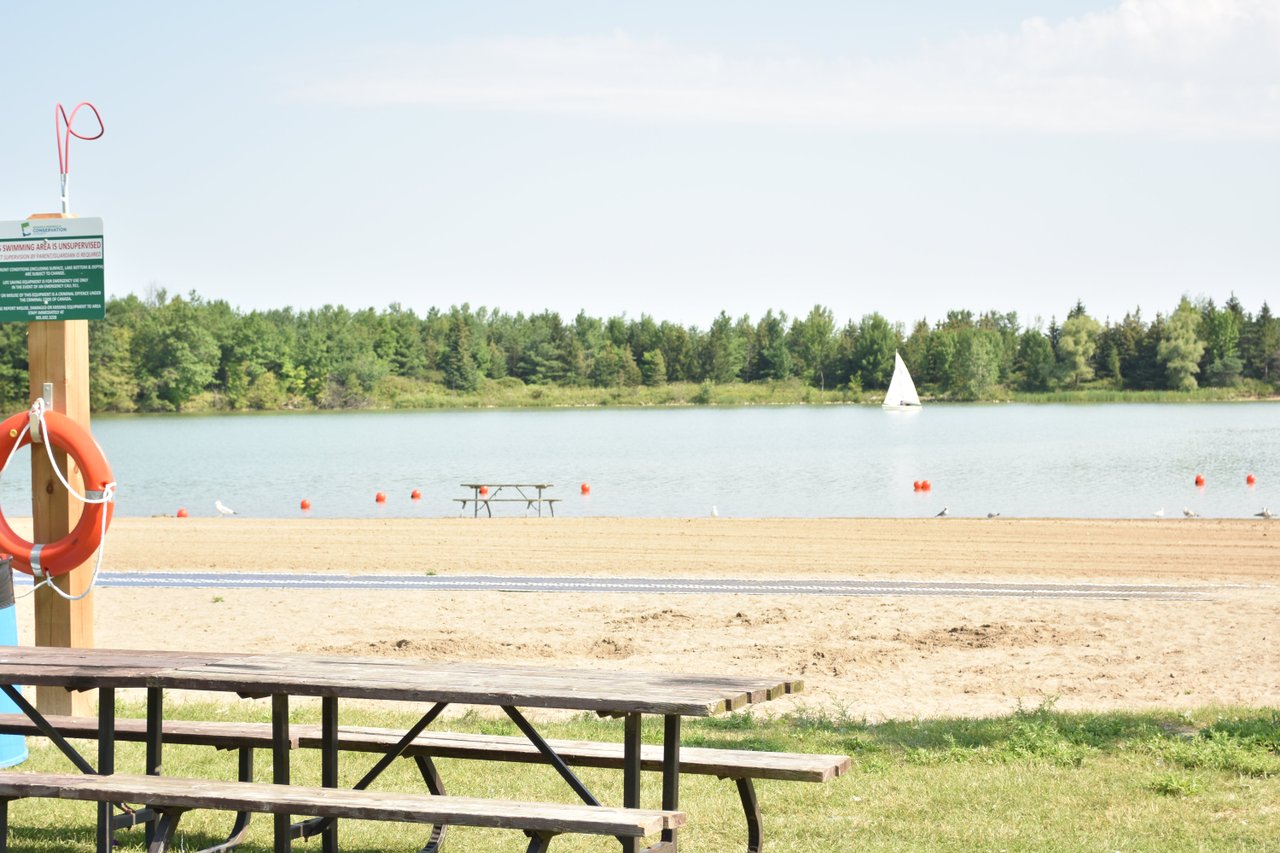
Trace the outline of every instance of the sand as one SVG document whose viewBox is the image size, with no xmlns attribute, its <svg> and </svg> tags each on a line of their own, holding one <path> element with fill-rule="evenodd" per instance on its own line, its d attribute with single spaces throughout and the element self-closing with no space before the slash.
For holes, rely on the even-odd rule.
<svg viewBox="0 0 1280 853">
<path fill-rule="evenodd" d="M 1280 705 L 1280 521 L 1164 520 L 573 519 L 296 520 L 121 518 L 111 528 L 105 567 L 114 571 L 165 570 L 755 578 L 815 578 L 1157 583 L 1197 587 L 1206 597 L 1195 601 L 884 596 L 859 598 L 729 595 L 668 595 L 101 589 L 95 592 L 97 646 L 107 647 L 236 650 L 403 656 L 581 666 L 801 675 L 806 694 L 766 706 L 779 711 L 802 707 L 870 719 L 997 714 L 1051 700 L 1061 709 L 1188 708 L 1211 704 Z M 30 635 L 30 598 L 19 609 L 20 624 Z"/>
</svg>

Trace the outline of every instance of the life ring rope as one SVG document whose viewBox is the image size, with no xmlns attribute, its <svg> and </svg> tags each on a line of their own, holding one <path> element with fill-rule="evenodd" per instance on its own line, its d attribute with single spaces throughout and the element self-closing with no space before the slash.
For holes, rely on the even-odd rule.
<svg viewBox="0 0 1280 853">
<path fill-rule="evenodd" d="M 86 489 L 84 495 L 72 487 L 54 458 L 53 443 L 45 415 L 47 410 L 43 399 L 37 398 L 30 408 L 28 421 L 14 438 L 9 454 L 0 470 L 0 478 L 8 468 L 15 454 L 34 425 L 46 450 L 52 470 L 68 493 L 83 503 L 91 505 L 114 505 L 117 484 L 114 480 L 101 484 L 100 490 Z M 96 559 L 89 583 L 82 593 L 74 595 L 65 592 L 51 581 L 54 575 L 42 571 L 39 562 L 39 556 L 45 545 L 37 543 L 31 545 L 31 573 L 37 581 L 32 588 L 14 597 L 19 598 L 32 594 L 42 586 L 46 586 L 67 601 L 78 601 L 88 596 L 96 584 L 104 557 L 106 535 L 112 508 L 108 506 L 100 513 L 101 521 L 96 550 Z"/>
</svg>

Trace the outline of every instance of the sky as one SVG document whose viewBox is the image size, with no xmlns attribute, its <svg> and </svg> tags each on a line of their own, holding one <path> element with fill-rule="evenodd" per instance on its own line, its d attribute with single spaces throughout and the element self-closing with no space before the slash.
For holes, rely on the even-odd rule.
<svg viewBox="0 0 1280 853">
<path fill-rule="evenodd" d="M 896 322 L 935 321 L 952 309 L 1016 311 L 1025 325 L 1062 317 L 1078 299 L 1098 319 L 1172 311 L 1181 296 L 1280 302 L 1280 0 L 860 0 L 572 2 L 223 2 L 5 4 L 0 13 L 0 54 L 9 73 L 0 107 L 0 221 L 59 209 L 54 105 L 92 101 L 106 123 L 103 139 L 70 145 L 72 211 L 105 219 L 107 295 L 196 292 L 246 310 L 343 304 L 351 308 L 487 306 L 509 312 L 649 316 L 705 328 L 719 311 L 758 318 L 767 308 L 800 315 L 821 303 L 841 322 L 877 311 Z M 77 129 L 96 130 L 84 110 Z"/>
</svg>

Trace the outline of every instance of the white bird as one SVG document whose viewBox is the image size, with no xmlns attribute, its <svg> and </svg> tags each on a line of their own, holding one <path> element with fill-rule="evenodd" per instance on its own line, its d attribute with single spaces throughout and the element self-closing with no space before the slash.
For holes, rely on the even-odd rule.
<svg viewBox="0 0 1280 853">
<path fill-rule="evenodd" d="M 225 516 L 234 515 L 238 512 L 223 504 L 220 500 L 215 500 L 215 508 L 220 515 Z"/>
<path fill-rule="evenodd" d="M 949 515 L 949 506 L 944 506 L 942 510 L 938 513 L 937 513 L 935 517 L 945 517 Z"/>
<path fill-rule="evenodd" d="M 1265 507 L 1259 512 L 1255 513 L 1255 517 L 1257 517 L 1269 519 L 1273 517 L 1273 513 L 1271 512 L 1269 508 Z"/>
<path fill-rule="evenodd" d="M 1153 516 L 1157 518 L 1163 518 L 1165 513 L 1163 508 L 1160 508 L 1152 513 Z"/>
<path fill-rule="evenodd" d="M 1000 517 L 1001 513 L 999 512 L 989 512 L 986 517 L 989 519 L 994 519 Z"/>
<path fill-rule="evenodd" d="M 1183 512 L 1184 517 L 1189 518 L 1198 518 L 1198 513 L 1188 508 L 1184 507 Z"/>
<path fill-rule="evenodd" d="M 713 505 L 710 512 L 710 516 L 714 518 L 718 517 L 718 513 L 717 506 Z"/>
</svg>

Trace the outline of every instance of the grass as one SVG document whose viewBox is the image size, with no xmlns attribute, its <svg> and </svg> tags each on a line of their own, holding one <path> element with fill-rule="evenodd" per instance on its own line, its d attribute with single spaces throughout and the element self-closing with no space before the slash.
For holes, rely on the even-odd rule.
<svg viewBox="0 0 1280 853">
<path fill-rule="evenodd" d="M 685 722 L 686 744 L 851 755 L 852 773 L 827 785 L 762 781 L 758 786 L 769 853 L 815 853 L 855 848 L 875 851 L 1280 850 L 1280 709 L 1209 708 L 1190 713 L 1063 713 L 1046 706 L 996 718 L 912 720 L 872 724 L 848 715 L 806 710 L 777 717 L 748 713 Z M 21 800 L 10 807 L 13 853 L 92 851 L 92 804 Z M 743 849 L 745 830 L 732 784 L 714 779 L 688 776 L 682 785 L 682 806 L 690 815 L 680 848 L 695 853 Z M 546 768 L 440 761 L 451 794 L 570 801 L 563 784 Z M 359 853 L 417 849 L 426 838 L 426 828 L 344 822 L 342 849 Z M 166 746 L 165 767 L 168 774 L 235 778 L 234 756 L 209 749 Z M 169 716 L 190 719 L 269 719 L 266 704 L 173 704 Z M 455 853 L 524 849 L 518 833 L 453 829 L 448 847 Z M 541 726 L 547 736 L 620 741 L 621 723 L 582 716 Z M 181 844 L 188 850 L 217 842 L 229 824 L 229 816 L 195 811 L 184 818 Z M 467 714 L 447 721 L 452 730 L 515 734 L 507 720 Z M 619 772 L 582 770 L 581 775 L 604 802 L 621 801 Z M 343 723 L 407 727 L 413 716 L 344 708 Z M 64 771 L 68 765 L 57 751 L 32 739 L 28 770 Z M 422 790 L 411 762 L 398 762 L 376 786 L 386 789 Z M 564 837 L 552 847 L 562 853 L 615 850 L 615 841 Z M 314 784 L 318 779 L 318 756 L 304 751 L 293 758 L 294 780 Z M 258 817 L 245 852 L 270 850 L 270 819 Z M 120 772 L 138 772 L 142 765 L 141 745 L 121 745 Z M 343 757 L 344 779 L 350 784 L 373 760 L 349 753 Z M 658 777 L 645 773 L 645 804 L 659 802 Z M 142 850 L 139 832 L 120 833 L 122 851 Z M 294 712 L 298 722 L 317 722 L 318 710 L 305 707 Z M 660 724 L 646 720 L 645 740 L 660 743 Z M 269 780 L 269 758 L 260 752 L 258 779 Z M 142 706 L 121 705 L 120 715 L 142 716 Z M 299 850 L 319 849 L 315 841 L 296 844 Z"/>
</svg>

